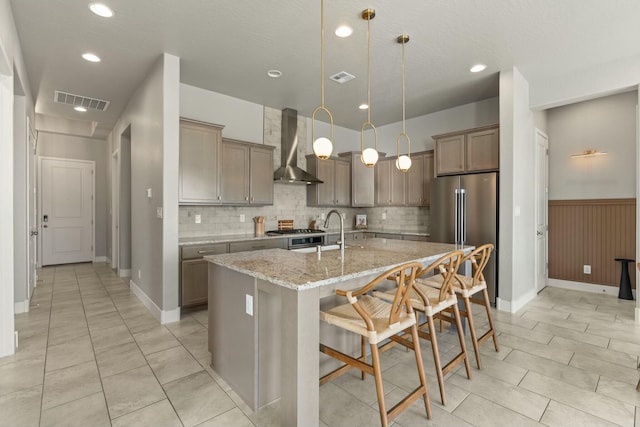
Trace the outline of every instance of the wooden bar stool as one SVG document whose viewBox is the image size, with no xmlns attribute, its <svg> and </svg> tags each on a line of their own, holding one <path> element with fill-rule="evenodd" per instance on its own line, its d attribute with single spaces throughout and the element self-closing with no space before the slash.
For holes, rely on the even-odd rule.
<svg viewBox="0 0 640 427">
<path fill-rule="evenodd" d="M 431 343 L 442 404 L 446 406 L 446 397 L 444 387 L 444 376 L 463 361 L 467 375 L 471 380 L 471 373 L 457 303 L 457 298 L 453 290 L 453 279 L 464 256 L 463 251 L 454 251 L 442 257 L 418 272 L 415 286 L 411 295 L 411 302 L 418 318 L 418 312 L 422 312 L 427 320 L 418 325 L 418 333 L 420 337 L 428 339 Z M 447 308 L 453 312 L 453 320 L 456 324 L 461 352 L 443 367 L 440 358 L 434 319 Z M 424 284 L 424 279 L 418 279 L 428 275 L 433 272 L 444 279 L 439 289 Z M 375 294 L 385 299 L 392 297 L 390 293 Z"/>
<path fill-rule="evenodd" d="M 483 271 L 488 262 L 494 247 L 492 244 L 485 244 L 475 249 L 462 259 L 462 262 L 470 261 L 472 266 L 472 277 L 468 276 L 456 274 L 453 283 L 453 289 L 457 295 L 463 298 L 465 309 L 460 311 L 461 315 L 467 318 L 478 369 L 481 369 L 481 362 L 479 349 L 479 345 L 490 338 L 494 339 L 493 340 L 495 351 L 500 351 L 492 318 L 489 297 Z M 476 332 L 471 309 L 471 303 L 482 305 L 485 307 L 489 325 L 488 331 L 478 338 Z M 427 279 L 426 284 L 437 288 L 441 288 L 446 278 L 442 275 L 438 275 Z M 452 323 L 451 316 L 442 315 L 438 317 Z M 483 299 L 475 298 L 472 296 L 480 292 L 483 294 Z"/>
<path fill-rule="evenodd" d="M 414 286 L 416 274 L 421 267 L 421 263 L 407 263 L 396 267 L 382 274 L 360 289 L 352 291 L 336 290 L 336 294 L 347 297 L 349 304 L 345 304 L 320 313 L 321 320 L 360 335 L 369 340 L 372 362 L 367 364 L 365 353 L 357 359 L 320 343 L 320 351 L 345 363 L 343 366 L 321 378 L 320 385 L 325 383 L 354 367 L 367 374 L 374 376 L 382 426 L 387 427 L 390 421 L 419 398 L 423 398 L 428 419 L 431 419 L 431 408 L 418 339 L 416 319 L 409 296 Z M 388 338 L 414 351 L 420 385 L 406 397 L 387 412 L 384 394 L 378 344 Z M 367 293 L 391 276 L 395 279 L 396 285 L 390 303 Z M 412 342 L 397 333 L 410 330 Z"/>
</svg>

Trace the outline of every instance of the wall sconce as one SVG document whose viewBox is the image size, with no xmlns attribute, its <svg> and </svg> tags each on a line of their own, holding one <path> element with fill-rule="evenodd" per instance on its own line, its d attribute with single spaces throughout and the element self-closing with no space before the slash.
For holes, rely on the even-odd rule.
<svg viewBox="0 0 640 427">
<path fill-rule="evenodd" d="M 609 154 L 606 152 L 598 151 L 594 149 L 589 149 L 582 152 L 583 153 L 573 154 L 570 156 L 573 158 L 586 157 L 590 157 Z"/>
</svg>

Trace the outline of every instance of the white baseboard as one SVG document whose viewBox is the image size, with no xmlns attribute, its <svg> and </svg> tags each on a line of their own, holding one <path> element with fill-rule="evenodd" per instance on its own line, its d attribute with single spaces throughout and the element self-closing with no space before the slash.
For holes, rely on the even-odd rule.
<svg viewBox="0 0 640 427">
<path fill-rule="evenodd" d="M 15 302 L 14 305 L 14 313 L 16 314 L 29 312 L 29 300 L 23 300 L 25 301 Z"/>
<path fill-rule="evenodd" d="M 98 257 L 94 257 L 94 262 L 105 262 L 107 261 L 107 257 L 105 256 L 96 256 Z"/>
<path fill-rule="evenodd" d="M 142 303 L 161 324 L 172 323 L 180 320 L 180 307 L 173 310 L 168 311 L 164 311 L 159 308 L 133 280 L 130 280 L 130 288 Z"/>
<path fill-rule="evenodd" d="M 119 277 L 131 277 L 131 269 L 120 269 L 118 272 Z"/>
<path fill-rule="evenodd" d="M 595 284 L 562 280 L 558 279 L 548 279 L 548 286 L 566 289 L 582 291 L 594 293 L 610 295 L 614 296 L 618 296 L 619 288 L 615 286 L 610 286 Z M 635 298 L 635 289 L 633 289 L 632 292 Z"/>
<path fill-rule="evenodd" d="M 636 306 L 634 311 L 635 315 L 635 322 L 636 324 L 640 325 L 640 307 L 638 307 Z"/>
<path fill-rule="evenodd" d="M 535 289 L 532 289 L 526 293 L 526 294 L 514 301 L 509 301 L 498 298 L 496 300 L 496 307 L 499 311 L 503 311 L 511 313 L 515 313 L 536 297 L 537 293 Z"/>
</svg>

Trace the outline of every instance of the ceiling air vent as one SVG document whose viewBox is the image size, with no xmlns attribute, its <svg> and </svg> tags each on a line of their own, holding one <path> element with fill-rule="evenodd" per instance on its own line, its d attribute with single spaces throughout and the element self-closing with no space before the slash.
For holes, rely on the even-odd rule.
<svg viewBox="0 0 640 427">
<path fill-rule="evenodd" d="M 342 84 L 347 82 L 355 78 L 356 77 L 344 71 L 342 71 L 329 77 L 332 80 L 338 83 Z"/>
<path fill-rule="evenodd" d="M 55 91 L 54 98 L 54 102 L 59 103 L 76 106 L 81 106 L 90 109 L 101 111 L 105 111 L 108 107 L 110 102 L 108 101 L 92 98 L 76 95 L 59 91 Z"/>
</svg>

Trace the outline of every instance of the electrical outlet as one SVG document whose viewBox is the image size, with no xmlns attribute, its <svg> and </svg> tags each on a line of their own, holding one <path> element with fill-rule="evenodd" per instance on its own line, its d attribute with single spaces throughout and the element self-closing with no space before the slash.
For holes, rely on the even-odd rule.
<svg viewBox="0 0 640 427">
<path fill-rule="evenodd" d="M 384 212 L 382 214 L 382 220 L 386 220 L 387 218 L 387 214 L 388 213 Z"/>
<path fill-rule="evenodd" d="M 245 216 L 244 214 L 240 214 L 239 217 L 239 221 L 240 223 L 244 223 L 245 221 Z"/>
<path fill-rule="evenodd" d="M 325 220 L 325 213 L 320 213 L 320 220 Z"/>
<path fill-rule="evenodd" d="M 584 265 L 583 268 L 583 273 L 586 274 L 591 274 L 591 266 L 589 265 Z"/>
<path fill-rule="evenodd" d="M 156 210 L 156 216 L 158 219 L 162 219 L 163 217 L 163 208 L 161 207 L 157 207 Z"/>
<path fill-rule="evenodd" d="M 245 310 L 247 315 L 253 316 L 253 296 L 248 294 L 246 294 L 246 306 Z"/>
<path fill-rule="evenodd" d="M 196 224 L 200 224 L 201 222 L 201 216 L 200 214 L 196 214 L 195 217 L 195 222 Z"/>
<path fill-rule="evenodd" d="M 137 272 L 138 279 L 141 279 L 141 271 L 139 268 Z"/>
</svg>

